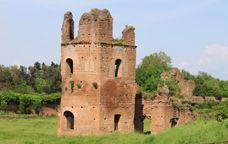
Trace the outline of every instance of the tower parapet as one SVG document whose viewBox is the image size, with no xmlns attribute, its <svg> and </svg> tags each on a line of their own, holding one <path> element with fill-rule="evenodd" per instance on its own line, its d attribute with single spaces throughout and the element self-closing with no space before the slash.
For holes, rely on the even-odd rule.
<svg viewBox="0 0 228 144">
<path fill-rule="evenodd" d="M 61 39 L 61 43 L 64 44 L 68 43 L 69 42 L 74 39 L 74 22 L 72 13 L 69 11 L 67 12 L 66 12 L 64 16 L 64 20 L 62 26 L 61 33 L 62 31 Z"/>
<path fill-rule="evenodd" d="M 112 39 L 112 31 L 113 19 L 111 15 L 107 9 L 100 10 L 98 9 L 92 9 L 89 13 L 85 13 L 81 16 L 79 24 L 79 27 L 78 36 L 76 40 L 78 42 L 90 42 L 88 43 L 95 42 L 100 42 L 111 43 Z"/>
<path fill-rule="evenodd" d="M 135 28 L 132 26 L 126 25 L 125 28 L 122 33 L 123 44 L 129 45 L 133 45 L 134 47 L 135 43 L 135 31 L 134 33 Z"/>
</svg>

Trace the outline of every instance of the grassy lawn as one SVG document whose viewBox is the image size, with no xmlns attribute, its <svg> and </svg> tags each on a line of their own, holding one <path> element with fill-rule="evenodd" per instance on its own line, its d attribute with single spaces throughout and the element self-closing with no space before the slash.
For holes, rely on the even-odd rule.
<svg viewBox="0 0 228 144">
<path fill-rule="evenodd" d="M 109 134 L 101 136 L 86 136 L 64 137 L 56 137 L 56 117 L 40 117 L 28 118 L 24 117 L 18 118 L 0 118 L 0 144 L 92 144 L 148 144 L 185 144 L 191 144 L 209 142 L 216 142 L 228 140 L 228 121 L 219 122 L 215 121 L 197 121 L 187 125 L 177 127 L 156 135 L 154 136 L 135 133 L 127 134 L 119 134 L 117 133 L 113 134 Z"/>
<path fill-rule="evenodd" d="M 87 136 L 65 137 L 57 137 L 56 134 L 56 118 L 54 117 L 37 117 L 33 118 L 21 118 L 9 119 L 3 118 L 5 119 L 0 119 L 0 143 L 3 144 L 76 144 L 88 144 L 92 143 L 103 144 L 127 144 L 131 143 L 135 144 L 146 143 L 150 141 L 151 141 L 151 136 L 146 136 L 142 134 L 133 133 L 124 135 L 120 134 L 112 134 L 101 136 Z"/>
<path fill-rule="evenodd" d="M 166 131 L 156 135 L 153 140 L 154 143 L 157 144 L 204 144 L 208 143 L 212 144 L 228 144 L 228 124 L 228 120 L 222 122 L 218 122 L 214 120 L 204 121 L 206 120 L 200 120 L 193 122 L 190 124 L 181 126 L 171 129 L 169 129 Z M 223 141 L 227 141 L 226 143 L 218 143 L 221 142 L 225 142 Z"/>
</svg>

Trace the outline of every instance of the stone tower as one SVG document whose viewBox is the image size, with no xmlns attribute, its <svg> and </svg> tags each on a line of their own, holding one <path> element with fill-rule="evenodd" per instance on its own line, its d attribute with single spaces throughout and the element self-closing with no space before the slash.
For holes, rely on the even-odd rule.
<svg viewBox="0 0 228 144">
<path fill-rule="evenodd" d="M 134 28 L 131 26 L 126 26 L 122 33 L 122 39 L 114 40 L 112 36 L 113 23 L 113 19 L 108 10 L 91 9 L 91 11 L 82 15 L 80 19 L 78 33 L 77 37 L 74 37 L 74 22 L 72 13 L 68 12 L 64 15 L 64 19 L 62 27 L 61 56 L 62 93 L 60 110 L 58 114 L 58 135 L 82 135 L 106 133 L 110 133 L 115 131 L 124 132 L 130 132 L 134 131 L 134 121 L 135 99 L 137 86 L 135 80 L 136 49 Z"/>
</svg>

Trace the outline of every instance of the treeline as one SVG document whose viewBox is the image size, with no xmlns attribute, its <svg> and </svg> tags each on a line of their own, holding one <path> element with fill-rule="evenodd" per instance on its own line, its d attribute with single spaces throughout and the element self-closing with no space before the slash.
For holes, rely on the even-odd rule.
<svg viewBox="0 0 228 144">
<path fill-rule="evenodd" d="M 33 66 L 26 67 L 24 66 L 14 66 L 6 67 L 0 64 L 0 91 L 6 90 L 10 90 L 19 93 L 29 94 L 30 93 L 44 93 L 49 94 L 59 92 L 61 92 L 61 86 L 60 65 L 53 62 L 49 65 L 47 65 L 44 63 L 35 62 Z M 171 62 L 171 58 L 163 52 L 157 52 L 143 58 L 141 63 L 137 66 L 136 73 L 136 81 L 139 86 L 141 91 L 150 95 L 156 93 L 160 87 L 164 85 L 164 84 L 168 86 L 171 94 L 176 96 L 180 90 L 176 82 L 171 80 L 167 81 L 162 80 L 160 76 L 162 72 L 167 71 L 172 68 Z M 183 69 L 182 73 L 185 79 L 190 80 L 194 80 L 196 84 L 196 87 L 194 91 L 194 95 L 199 96 L 207 96 L 228 97 L 228 81 L 224 80 L 220 80 L 213 77 L 206 73 L 202 73 L 202 72 L 197 75 L 193 75 Z"/>
<path fill-rule="evenodd" d="M 198 96 L 214 96 L 219 98 L 224 97 L 228 97 L 228 81 L 226 80 L 222 80 L 215 78 L 208 74 L 204 72 L 201 72 L 197 75 L 193 75 L 188 72 L 184 70 L 183 69 L 182 73 L 185 79 L 190 80 L 196 81 L 195 82 L 196 84 L 196 88 L 194 90 L 193 95 Z"/>
<path fill-rule="evenodd" d="M 144 94 L 149 95 L 154 95 L 162 85 L 166 84 L 168 87 L 171 95 L 176 95 L 177 97 L 180 90 L 180 89 L 175 81 L 171 80 L 167 81 L 162 80 L 160 76 L 162 72 L 167 71 L 172 68 L 171 63 L 171 58 L 168 56 L 163 52 L 157 52 L 159 53 L 154 53 L 150 55 L 143 58 L 141 63 L 138 66 L 136 70 L 136 81 L 140 88 L 140 89 Z M 196 85 L 196 87 L 194 90 L 193 95 L 198 96 L 214 96 L 219 98 L 224 97 L 228 97 L 228 81 L 226 80 L 222 80 L 215 78 L 208 74 L 204 72 L 201 72 L 197 75 L 193 75 L 188 72 L 184 70 L 181 72 L 186 80 L 191 80 L 195 81 Z"/>
<path fill-rule="evenodd" d="M 54 63 L 55 62 L 51 62 L 51 65 L 47 65 L 44 63 L 35 62 L 33 66 L 26 67 L 24 66 L 14 66 L 6 67 L 2 65 L 0 65 L 0 90 L 11 90 L 15 92 L 22 93 L 45 93 L 49 94 L 51 93 L 60 92 L 61 90 L 61 84 L 60 67 L 59 65 Z"/>
</svg>

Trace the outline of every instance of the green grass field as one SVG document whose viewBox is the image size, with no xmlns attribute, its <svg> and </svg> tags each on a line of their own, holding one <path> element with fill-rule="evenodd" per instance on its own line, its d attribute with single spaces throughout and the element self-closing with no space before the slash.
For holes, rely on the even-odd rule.
<svg viewBox="0 0 228 144">
<path fill-rule="evenodd" d="M 60 137 L 56 136 L 56 117 L 40 117 L 28 118 L 24 117 L 16 118 L 0 118 L 0 144 L 193 144 L 211 142 L 217 142 L 224 141 L 228 140 L 228 121 L 219 122 L 215 121 L 196 121 L 190 124 L 170 129 L 162 133 L 155 135 L 155 136 L 136 133 L 126 134 L 120 134 L 116 133 L 99 136 L 86 136 L 64 137 Z"/>
</svg>

